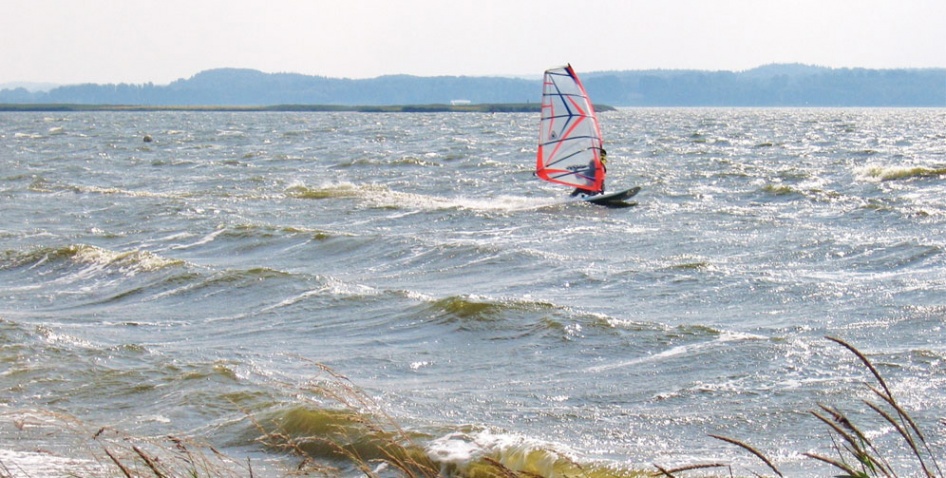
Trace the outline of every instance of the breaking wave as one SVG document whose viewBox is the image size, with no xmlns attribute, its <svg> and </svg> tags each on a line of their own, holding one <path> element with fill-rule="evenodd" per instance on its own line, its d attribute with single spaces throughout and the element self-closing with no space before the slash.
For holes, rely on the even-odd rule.
<svg viewBox="0 0 946 478">
<path fill-rule="evenodd" d="M 946 168 L 934 168 L 918 166 L 869 166 L 858 171 L 859 176 L 868 180 L 883 181 L 900 181 L 914 179 L 920 179 L 933 178 L 940 179 L 946 175 Z"/>
<path fill-rule="evenodd" d="M 138 250 L 116 251 L 85 244 L 78 244 L 59 247 L 43 247 L 24 252 L 14 250 L 10 251 L 4 251 L 0 258 L 0 269 L 28 267 L 32 269 L 39 267 L 54 267 L 58 264 L 67 263 L 105 271 L 109 270 L 129 275 L 141 272 L 151 272 L 184 265 L 185 261 L 163 257 L 148 251 Z"/>
</svg>

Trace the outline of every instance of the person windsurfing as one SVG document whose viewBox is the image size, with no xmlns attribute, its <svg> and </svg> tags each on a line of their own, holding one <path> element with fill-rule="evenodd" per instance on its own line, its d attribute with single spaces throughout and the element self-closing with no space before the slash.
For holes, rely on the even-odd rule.
<svg viewBox="0 0 946 478">
<path fill-rule="evenodd" d="M 575 197 L 580 195 L 589 196 L 599 195 L 604 193 L 605 189 L 604 178 L 601 182 L 601 187 L 599 191 L 594 191 L 577 187 L 570 195 L 570 197 Z M 602 166 L 602 171 L 606 173 L 607 151 L 602 147 L 600 147 L 600 162 Z M 593 160 L 589 165 L 589 168 L 592 172 L 592 174 L 596 174 L 597 170 L 594 166 Z M 595 179 L 594 175 L 591 179 Z"/>
</svg>

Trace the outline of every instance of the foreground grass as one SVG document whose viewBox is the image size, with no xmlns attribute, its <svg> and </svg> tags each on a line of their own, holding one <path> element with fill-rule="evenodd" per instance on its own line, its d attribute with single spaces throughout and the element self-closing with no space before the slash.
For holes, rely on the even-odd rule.
<svg viewBox="0 0 946 478">
<path fill-rule="evenodd" d="M 58 476 L 88 477 L 161 478 L 179 477 L 214 478 L 270 476 L 349 476 L 423 478 L 450 476 L 469 478 L 503 478 L 578 477 L 595 478 L 661 476 L 668 477 L 709 476 L 785 476 L 763 452 L 738 439 L 719 435 L 710 435 L 756 458 L 762 471 L 736 470 L 724 460 L 673 468 L 654 463 L 652 470 L 621 470 L 601 465 L 581 464 L 551 450 L 525 448 L 509 452 L 490 452 L 460 463 L 441 459 L 418 442 L 427 438 L 406 432 L 372 400 L 346 378 L 316 363 L 326 380 L 311 383 L 299 391 L 336 402 L 340 406 L 326 411 L 325 407 L 303 406 L 264 420 L 246 413 L 259 435 L 257 441 L 279 459 L 279 464 L 232 458 L 208 444 L 172 436 L 149 438 L 131 437 L 106 427 L 92 433 L 74 418 L 46 413 L 25 418 L 16 426 L 25 428 L 31 420 L 71 429 L 81 442 L 77 449 L 85 449 L 86 457 L 60 464 Z M 913 457 L 911 471 L 897 471 L 880 447 L 840 410 L 822 404 L 810 414 L 825 426 L 833 444 L 826 453 L 803 453 L 807 457 L 835 468 L 838 477 L 855 478 L 914 476 L 941 478 L 945 476 L 920 427 L 896 400 L 885 380 L 865 355 L 843 340 L 827 338 L 853 353 L 877 383 L 866 385 L 875 400 L 864 400 L 865 407 L 894 429 Z M 12 468 L 0 461 L 0 478 L 29 477 L 31 471 Z"/>
<path fill-rule="evenodd" d="M 879 447 L 840 410 L 826 405 L 819 405 L 819 409 L 810 413 L 826 426 L 833 444 L 830 454 L 814 453 L 802 453 L 807 457 L 825 463 L 838 470 L 839 474 L 834 476 L 841 478 L 897 477 L 901 476 L 885 455 L 885 451 Z M 853 346 L 838 338 L 826 337 L 847 349 L 856 356 L 876 381 L 878 385 L 866 384 L 877 401 L 864 400 L 864 404 L 895 430 L 912 454 L 915 469 L 908 476 L 923 476 L 929 478 L 943 478 L 943 472 L 921 429 L 895 398 L 883 377 L 867 357 Z M 781 477 L 785 476 L 768 457 L 748 444 L 730 437 L 711 435 L 715 438 L 732 444 L 752 454 L 767 466 L 770 471 Z M 665 476 L 673 477 L 673 471 L 660 469 Z"/>
</svg>

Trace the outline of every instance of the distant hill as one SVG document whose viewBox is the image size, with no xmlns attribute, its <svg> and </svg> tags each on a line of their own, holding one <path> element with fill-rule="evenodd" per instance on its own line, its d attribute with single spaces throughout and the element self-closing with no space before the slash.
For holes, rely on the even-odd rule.
<svg viewBox="0 0 946 478">
<path fill-rule="evenodd" d="M 917 107 L 946 107 L 946 69 L 836 69 L 796 64 L 773 64 L 741 72 L 717 71 L 659 70 L 598 73 L 586 75 L 584 81 L 586 88 L 596 101 L 620 106 L 760 106 Z"/>
<path fill-rule="evenodd" d="M 447 104 L 454 100 L 467 100 L 474 104 L 535 103 L 539 101 L 541 79 L 453 76 L 426 77 L 395 75 L 366 79 L 344 79 L 288 73 L 263 73 L 254 69 L 212 69 L 166 85 L 142 84 L 91 84 L 60 86 L 45 92 L 20 87 L 0 90 L 0 104 L 80 104 L 169 106 L 368 105 Z M 617 106 L 871 106 L 894 107 L 946 107 L 946 69 L 838 69 L 796 64 L 772 64 L 741 72 L 688 70 L 642 70 L 581 73 L 587 90 L 596 102 Z"/>
<path fill-rule="evenodd" d="M 19 88 L 22 88 L 28 91 L 34 92 L 41 91 L 49 91 L 61 85 L 50 83 L 22 82 L 11 82 L 9 83 L 0 83 L 0 91 L 5 90 L 11 90 Z"/>
</svg>

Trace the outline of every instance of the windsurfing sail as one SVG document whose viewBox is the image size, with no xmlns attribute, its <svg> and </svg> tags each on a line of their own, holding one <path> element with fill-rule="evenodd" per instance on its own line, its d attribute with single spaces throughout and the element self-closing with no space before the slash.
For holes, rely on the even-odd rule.
<svg viewBox="0 0 946 478">
<path fill-rule="evenodd" d="M 539 140 L 536 165 L 536 175 L 543 180 L 596 192 L 603 192 L 605 169 L 601 161 L 601 154 L 603 142 L 598 121 L 592 104 L 578 76 L 571 65 L 545 70 L 543 86 Z"/>
</svg>

